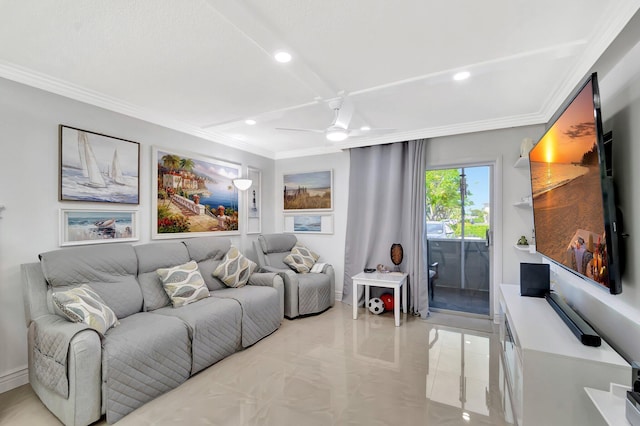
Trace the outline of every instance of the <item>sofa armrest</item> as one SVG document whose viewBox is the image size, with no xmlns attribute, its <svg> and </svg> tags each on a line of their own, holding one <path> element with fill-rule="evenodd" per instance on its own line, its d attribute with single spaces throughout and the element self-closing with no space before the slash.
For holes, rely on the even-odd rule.
<svg viewBox="0 0 640 426">
<path fill-rule="evenodd" d="M 249 278 L 248 285 L 265 286 L 269 286 L 275 288 L 278 292 L 280 303 L 281 319 L 285 318 L 284 317 L 284 296 L 285 292 L 283 279 L 278 273 L 272 272 L 266 273 L 261 272 L 252 274 Z"/>
<path fill-rule="evenodd" d="M 102 406 L 101 387 L 101 354 L 102 350 L 99 334 L 93 330 L 79 330 L 70 341 L 67 353 L 67 374 L 69 385 L 68 399 L 63 397 L 43 384 L 36 375 L 34 361 L 34 352 L 36 323 L 52 323 L 59 322 L 60 327 L 73 327 L 77 325 L 52 314 L 39 317 L 30 324 L 28 330 L 28 366 L 30 384 L 34 391 L 49 410 L 53 413 L 66 425 L 87 425 L 100 419 Z"/>
<path fill-rule="evenodd" d="M 262 266 L 264 267 L 260 267 L 260 272 L 263 273 L 267 272 L 278 273 L 282 273 L 288 271 L 290 271 L 290 269 L 276 268 L 278 267 L 268 266 Z"/>
<path fill-rule="evenodd" d="M 331 285 L 331 306 L 334 306 L 335 302 L 335 272 L 333 266 L 330 264 L 326 264 L 322 272 L 330 277 Z"/>
</svg>

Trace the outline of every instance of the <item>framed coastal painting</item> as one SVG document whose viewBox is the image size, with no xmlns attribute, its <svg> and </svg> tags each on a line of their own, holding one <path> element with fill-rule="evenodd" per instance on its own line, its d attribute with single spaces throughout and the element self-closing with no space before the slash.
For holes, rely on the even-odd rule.
<svg viewBox="0 0 640 426">
<path fill-rule="evenodd" d="M 139 182 L 140 148 L 139 143 L 71 127 L 59 125 L 59 201 L 68 201 L 97 202 L 106 203 L 139 204 Z"/>
<path fill-rule="evenodd" d="M 328 211 L 333 209 L 333 170 L 325 170 L 321 171 L 283 174 L 283 211 L 291 213 L 301 211 Z"/>
<path fill-rule="evenodd" d="M 60 246 L 64 246 L 135 241 L 139 240 L 139 231 L 136 211 L 120 210 L 71 209 L 60 209 Z"/>
<path fill-rule="evenodd" d="M 252 180 L 252 185 L 247 191 L 248 195 L 247 196 L 248 200 L 247 205 L 247 234 L 257 234 L 261 233 L 261 172 L 258 168 L 248 167 L 247 170 L 247 177 Z"/>
<path fill-rule="evenodd" d="M 153 174 L 152 238 L 157 239 L 193 237 L 207 235 L 237 235 L 241 226 L 239 213 L 242 201 L 238 189 L 233 185 L 233 180 L 241 176 L 241 165 L 197 154 L 180 152 L 172 149 L 152 147 Z"/>
<path fill-rule="evenodd" d="M 333 214 L 297 214 L 295 215 L 286 215 L 284 218 L 284 232 L 291 233 L 331 234 L 334 232 L 333 221 Z"/>
</svg>

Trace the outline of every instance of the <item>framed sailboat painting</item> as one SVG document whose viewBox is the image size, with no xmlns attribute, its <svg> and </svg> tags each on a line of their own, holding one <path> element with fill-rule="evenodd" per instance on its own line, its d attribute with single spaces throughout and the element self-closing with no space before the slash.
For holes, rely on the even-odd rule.
<svg viewBox="0 0 640 426">
<path fill-rule="evenodd" d="M 67 126 L 60 124 L 59 129 L 60 188 L 59 195 L 60 201 L 74 201 L 131 204 L 139 204 L 139 187 L 140 147 L 139 143 Z"/>
</svg>

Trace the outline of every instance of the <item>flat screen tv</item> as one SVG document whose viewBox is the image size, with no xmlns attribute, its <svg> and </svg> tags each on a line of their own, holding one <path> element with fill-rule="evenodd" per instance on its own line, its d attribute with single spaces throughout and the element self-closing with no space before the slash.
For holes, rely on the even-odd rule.
<svg viewBox="0 0 640 426">
<path fill-rule="evenodd" d="M 621 293 L 620 270 L 619 233 L 611 164 L 611 134 L 603 135 L 597 74 L 593 73 L 577 88 L 549 122 L 546 132 L 529 153 L 536 246 L 537 252 L 583 278 L 615 294 Z"/>
</svg>

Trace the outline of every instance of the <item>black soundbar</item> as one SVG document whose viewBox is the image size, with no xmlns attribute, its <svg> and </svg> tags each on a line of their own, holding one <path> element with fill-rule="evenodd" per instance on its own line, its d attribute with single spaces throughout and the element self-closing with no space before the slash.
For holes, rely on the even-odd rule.
<svg viewBox="0 0 640 426">
<path fill-rule="evenodd" d="M 601 338 L 579 315 L 556 294 L 557 293 L 549 292 L 544 295 L 547 301 L 583 345 L 597 347 L 601 346 Z"/>
</svg>

